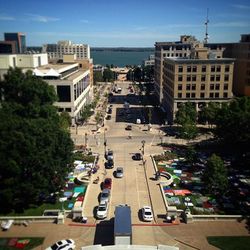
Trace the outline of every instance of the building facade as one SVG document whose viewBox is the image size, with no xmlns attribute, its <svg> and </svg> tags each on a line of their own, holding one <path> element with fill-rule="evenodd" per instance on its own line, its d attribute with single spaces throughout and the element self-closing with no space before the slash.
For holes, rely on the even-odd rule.
<svg viewBox="0 0 250 250">
<path fill-rule="evenodd" d="M 35 75 L 42 78 L 50 85 L 54 86 L 56 92 L 58 97 L 58 101 L 53 104 L 58 108 L 58 113 L 65 111 L 69 113 L 71 117 L 72 124 L 75 124 L 81 117 L 81 113 L 85 106 L 86 105 L 91 103 L 92 99 L 91 93 L 92 89 L 91 81 L 90 70 L 80 66 L 79 62 L 73 62 L 65 61 L 67 62 L 52 64 L 48 64 L 37 68 L 33 71 Z"/>
<path fill-rule="evenodd" d="M 190 58 L 167 58 L 164 60 L 163 79 L 163 95 L 162 104 L 167 114 L 167 120 L 171 125 L 174 121 L 176 112 L 180 104 L 184 102 L 189 102 L 193 103 L 197 111 L 209 102 L 214 102 L 219 103 L 228 102 L 233 96 L 232 89 L 233 81 L 234 59 L 226 58 L 216 58 L 216 55 L 212 55 L 208 48 L 204 48 L 201 44 L 190 51 Z"/>
<path fill-rule="evenodd" d="M 6 74 L 8 70 L 10 67 L 14 68 L 16 67 L 21 68 L 24 73 L 28 70 L 32 70 L 36 68 L 37 67 L 48 64 L 48 57 L 46 53 L 40 53 L 38 54 L 5 54 L 0 55 L 0 78 L 3 78 L 4 74 Z"/>
<path fill-rule="evenodd" d="M 42 51 L 46 53 L 48 53 L 48 58 L 51 59 L 63 59 L 63 55 L 68 54 L 76 54 L 76 59 L 90 59 L 90 49 L 89 45 L 83 44 L 74 44 L 70 41 L 58 41 L 58 43 L 56 44 L 47 44 L 43 45 Z"/>
<path fill-rule="evenodd" d="M 155 64 L 154 68 L 155 72 L 155 94 L 158 101 L 161 104 L 163 96 L 163 63 L 165 58 L 174 58 L 178 57 L 183 58 L 189 57 L 191 50 L 191 44 L 195 42 L 196 41 L 195 37 L 187 35 L 184 35 L 180 37 L 180 41 L 172 42 L 156 42 L 155 45 Z"/>
<path fill-rule="evenodd" d="M 145 67 L 148 66 L 154 66 L 155 62 L 155 55 L 150 55 L 148 59 L 143 61 L 142 65 Z"/>
<path fill-rule="evenodd" d="M 11 41 L 15 42 L 15 48 L 14 52 L 11 53 L 25 53 L 26 51 L 26 38 L 25 34 L 21 33 L 22 32 L 18 32 L 16 33 L 4 33 L 4 37 L 5 41 Z M 7 51 L 6 53 L 8 53 Z"/>
</svg>

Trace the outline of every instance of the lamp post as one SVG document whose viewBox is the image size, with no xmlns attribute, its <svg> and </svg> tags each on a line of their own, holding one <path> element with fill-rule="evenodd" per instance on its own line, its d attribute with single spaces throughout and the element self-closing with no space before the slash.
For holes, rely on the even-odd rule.
<svg viewBox="0 0 250 250">
<path fill-rule="evenodd" d="M 144 150 L 145 144 L 145 140 L 143 140 L 141 141 L 142 145 L 142 153 L 144 157 Z"/>
<path fill-rule="evenodd" d="M 106 134 L 107 128 L 105 128 L 104 131 L 104 145 L 105 155 L 106 153 L 106 149 L 107 143 Z"/>
<path fill-rule="evenodd" d="M 87 141 L 88 143 L 87 133 L 85 133 L 85 138 L 84 136 L 85 140 L 85 148 L 87 148 Z"/>
</svg>

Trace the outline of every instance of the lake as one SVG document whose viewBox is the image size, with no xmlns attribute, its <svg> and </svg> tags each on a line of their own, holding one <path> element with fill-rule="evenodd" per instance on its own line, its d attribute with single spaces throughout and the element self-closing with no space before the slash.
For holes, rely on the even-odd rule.
<svg viewBox="0 0 250 250">
<path fill-rule="evenodd" d="M 143 60 L 144 60 L 148 59 L 149 55 L 154 54 L 154 51 L 140 51 L 142 52 L 134 51 L 107 51 L 103 50 L 105 51 L 91 51 L 91 58 L 93 58 L 93 63 L 96 64 L 100 64 L 105 66 L 107 64 L 112 64 L 115 66 L 123 67 L 127 65 L 141 65 Z"/>
</svg>

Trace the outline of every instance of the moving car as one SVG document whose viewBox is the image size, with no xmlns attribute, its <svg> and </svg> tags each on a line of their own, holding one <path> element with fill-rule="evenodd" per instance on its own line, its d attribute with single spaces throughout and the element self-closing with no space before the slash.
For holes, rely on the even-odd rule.
<svg viewBox="0 0 250 250">
<path fill-rule="evenodd" d="M 112 159 L 110 159 L 106 162 L 105 167 L 108 169 L 110 169 L 114 167 L 114 160 Z"/>
<path fill-rule="evenodd" d="M 75 249 L 75 244 L 74 240 L 70 239 L 64 239 L 66 240 L 62 240 L 57 242 L 50 247 L 46 248 L 46 250 L 70 250 Z"/>
<path fill-rule="evenodd" d="M 123 176 L 123 171 L 124 173 L 123 168 L 124 167 L 117 167 L 115 174 L 117 178 L 122 178 Z"/>
<path fill-rule="evenodd" d="M 132 125 L 127 125 L 125 128 L 125 130 L 132 130 Z"/>
<path fill-rule="evenodd" d="M 142 216 L 144 221 L 149 221 L 149 222 L 153 220 L 153 214 L 150 206 L 143 206 L 142 211 Z"/>
<path fill-rule="evenodd" d="M 108 213 L 108 202 L 102 201 L 101 201 L 97 209 L 97 215 L 96 213 L 97 218 L 102 219 L 106 218 Z"/>
<path fill-rule="evenodd" d="M 111 189 L 112 183 L 112 179 L 110 178 L 105 178 L 103 182 L 103 187 L 102 185 L 103 189 Z"/>
<path fill-rule="evenodd" d="M 138 161 L 143 159 L 141 153 L 135 153 L 132 157 L 133 160 L 137 160 Z"/>
<path fill-rule="evenodd" d="M 103 202 L 108 202 L 110 199 L 110 189 L 103 189 L 103 191 L 101 193 L 100 198 L 100 202 L 105 201 Z"/>
<path fill-rule="evenodd" d="M 106 159 L 109 160 L 113 160 L 113 151 L 112 150 L 108 150 L 106 153 Z"/>
</svg>

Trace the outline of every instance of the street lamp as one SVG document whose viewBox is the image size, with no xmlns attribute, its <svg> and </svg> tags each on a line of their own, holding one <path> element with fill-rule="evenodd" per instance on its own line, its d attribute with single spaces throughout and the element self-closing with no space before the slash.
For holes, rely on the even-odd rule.
<svg viewBox="0 0 250 250">
<path fill-rule="evenodd" d="M 87 141 L 88 143 L 87 133 L 85 133 L 85 150 L 87 147 Z"/>
<path fill-rule="evenodd" d="M 105 155 L 106 153 L 106 149 L 107 143 L 106 134 L 107 128 L 105 128 L 104 131 L 104 145 Z"/>
<path fill-rule="evenodd" d="M 142 145 L 142 153 L 144 157 L 144 150 L 145 144 L 145 140 L 143 140 L 141 141 Z"/>
</svg>

